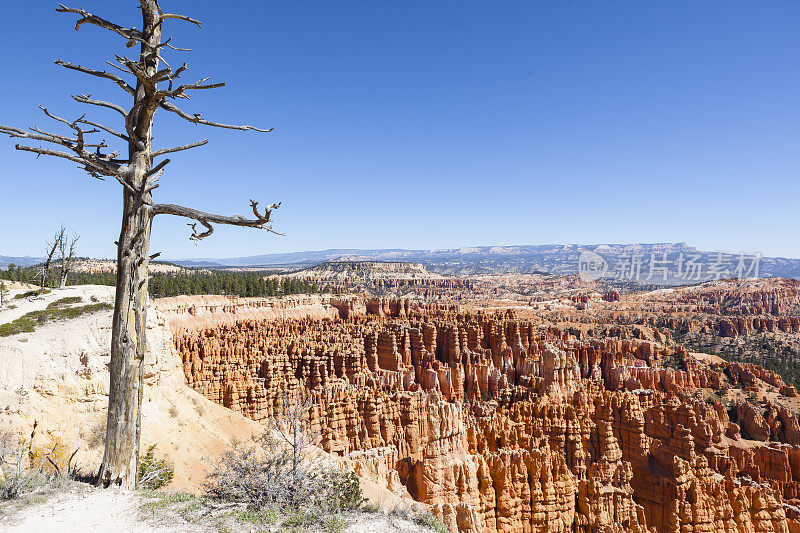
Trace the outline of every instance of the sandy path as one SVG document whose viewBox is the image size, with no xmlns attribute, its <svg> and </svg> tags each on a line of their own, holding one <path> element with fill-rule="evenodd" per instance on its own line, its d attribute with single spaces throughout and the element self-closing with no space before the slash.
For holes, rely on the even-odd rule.
<svg viewBox="0 0 800 533">
<path fill-rule="evenodd" d="M 20 508 L 16 512 L 4 513 L 0 519 L 0 532 L 51 533 L 105 533 L 109 531 L 124 533 L 158 533 L 177 532 L 194 533 L 218 531 L 214 521 L 192 524 L 177 517 L 173 509 L 161 509 L 154 518 L 146 518 L 140 509 L 142 501 L 135 492 L 110 489 L 97 489 L 86 486 L 79 486 L 70 490 L 53 495 L 43 502 Z M 383 532 L 406 533 L 428 533 L 432 531 L 401 516 L 364 513 L 350 516 L 346 533 L 370 533 Z M 239 532 L 258 531 L 254 524 L 240 523 L 233 530 Z M 267 526 L 267 531 L 279 531 L 279 526 Z"/>
<path fill-rule="evenodd" d="M 24 508 L 12 517 L 5 516 L 0 523 L 0 531 L 7 532 L 87 533 L 115 531 L 137 533 L 147 533 L 183 531 L 203 531 L 186 524 L 158 524 L 143 522 L 139 509 L 139 499 L 134 493 L 125 491 L 90 489 L 77 489 L 52 496 L 45 502 Z"/>
</svg>

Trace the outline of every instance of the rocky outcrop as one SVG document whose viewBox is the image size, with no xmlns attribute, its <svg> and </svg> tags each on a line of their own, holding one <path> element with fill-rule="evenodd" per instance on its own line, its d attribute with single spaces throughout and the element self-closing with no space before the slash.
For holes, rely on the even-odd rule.
<svg viewBox="0 0 800 533">
<path fill-rule="evenodd" d="M 331 299 L 333 315 L 283 313 L 272 319 L 200 320 L 194 328 L 185 320 L 174 338 L 188 384 L 209 398 L 258 421 L 278 410 L 283 396 L 304 388 L 314 400 L 309 415 L 325 450 L 345 458 L 357 472 L 428 505 L 452 531 L 677 531 L 785 531 L 800 526 L 792 506 L 800 502 L 800 428 L 792 414 L 775 404 L 759 410 L 744 401 L 731 414 L 719 403 L 696 394 L 730 385 L 786 388 L 781 379 L 755 366 L 736 363 L 700 363 L 681 347 L 656 340 L 653 331 L 605 328 L 583 329 L 515 318 L 512 313 L 464 312 L 451 306 L 419 305 L 411 301 L 374 298 L 362 303 Z"/>
</svg>

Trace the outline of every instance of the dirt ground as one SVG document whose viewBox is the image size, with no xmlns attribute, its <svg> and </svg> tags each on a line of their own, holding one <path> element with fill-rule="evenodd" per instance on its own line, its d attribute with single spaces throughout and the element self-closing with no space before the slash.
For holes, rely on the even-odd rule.
<svg viewBox="0 0 800 533">
<path fill-rule="evenodd" d="M 168 493 L 141 493 L 112 489 L 99 489 L 80 483 L 72 483 L 69 487 L 48 496 L 28 496 L 26 500 L 0 504 L 0 532 L 29 533 L 104 533 L 110 531 L 125 533 L 158 533 L 177 532 L 196 533 L 215 532 L 269 532 L 282 530 L 280 525 L 256 524 L 241 520 L 236 513 L 244 507 L 231 504 L 206 505 L 194 499 L 171 499 Z M 344 531 L 350 533 L 394 532 L 402 533 L 422 533 L 432 531 L 417 524 L 408 517 L 378 512 L 354 512 L 342 516 L 347 525 Z M 324 531 L 320 526 L 306 526 L 298 531 Z"/>
</svg>

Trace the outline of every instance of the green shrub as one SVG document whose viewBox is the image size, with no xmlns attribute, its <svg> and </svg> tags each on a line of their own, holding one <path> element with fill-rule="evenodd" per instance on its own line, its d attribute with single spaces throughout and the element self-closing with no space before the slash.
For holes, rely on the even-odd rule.
<svg viewBox="0 0 800 533">
<path fill-rule="evenodd" d="M 372 503 L 366 503 L 361 507 L 361 511 L 365 513 L 370 513 L 372 514 L 380 512 L 380 507 Z"/>
<path fill-rule="evenodd" d="M 47 307 L 47 309 L 52 309 L 66 306 L 71 304 L 80 303 L 83 299 L 79 296 L 73 296 L 69 297 L 65 297 L 57 300 L 51 303 Z"/>
<path fill-rule="evenodd" d="M 352 472 L 343 472 L 331 469 L 323 469 L 311 474 L 311 485 L 314 489 L 311 493 L 311 497 L 315 506 L 327 513 L 337 513 L 343 511 L 352 511 L 360 508 L 366 500 L 363 496 L 358 477 Z"/>
<path fill-rule="evenodd" d="M 323 524 L 324 528 L 327 533 L 343 533 L 347 525 L 347 521 L 339 515 L 331 515 L 323 518 Z"/>
<path fill-rule="evenodd" d="M 0 500 L 11 500 L 16 499 L 28 493 L 33 491 L 37 488 L 46 484 L 47 480 L 46 476 L 38 472 L 27 472 L 23 473 L 15 473 L 4 478 L 0 483 Z"/>
<path fill-rule="evenodd" d="M 438 533 L 447 533 L 447 529 L 441 521 L 432 514 L 428 512 L 420 514 L 415 517 L 415 522 L 420 525 L 428 528 Z"/>
<path fill-rule="evenodd" d="M 282 525 L 291 527 L 298 526 L 304 526 L 309 525 L 312 521 L 309 516 L 303 513 L 299 512 L 294 512 L 287 517 L 283 522 Z"/>
<path fill-rule="evenodd" d="M 13 299 L 21 299 L 29 297 L 36 296 L 39 294 L 39 290 L 32 290 L 24 293 L 22 293 L 15 295 Z M 51 292 L 49 290 L 45 290 L 43 294 L 47 294 Z"/>
<path fill-rule="evenodd" d="M 286 505 L 289 499 L 289 489 L 290 477 L 288 471 L 290 458 L 270 433 L 266 432 L 255 437 L 256 446 L 235 445 L 232 449 L 225 452 L 213 463 L 207 478 L 205 487 L 208 494 L 212 497 L 220 500 L 242 502 L 256 509 Z"/>
<path fill-rule="evenodd" d="M 168 484 L 174 478 L 174 467 L 173 463 L 162 457 L 156 457 L 155 452 L 156 444 L 152 444 L 148 449 L 145 455 L 139 458 L 139 488 L 147 490 L 156 490 Z"/>
<path fill-rule="evenodd" d="M 279 519 L 279 514 L 277 510 L 272 507 L 260 510 L 249 507 L 248 508 L 240 511 L 236 514 L 236 517 L 239 522 L 243 522 L 250 523 L 261 526 L 268 526 L 274 524 Z"/>
</svg>

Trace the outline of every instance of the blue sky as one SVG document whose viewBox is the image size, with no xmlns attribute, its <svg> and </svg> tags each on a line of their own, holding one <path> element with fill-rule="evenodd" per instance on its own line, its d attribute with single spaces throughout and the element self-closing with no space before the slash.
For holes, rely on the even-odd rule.
<svg viewBox="0 0 800 533">
<path fill-rule="evenodd" d="M 195 247 L 183 219 L 157 217 L 150 248 L 168 257 L 224 257 L 327 248 L 445 248 L 469 245 L 685 241 L 704 249 L 800 257 L 798 202 L 800 195 L 800 3 L 790 1 L 552 2 L 514 1 L 292 1 L 228 2 L 221 14 L 209 0 L 186 2 L 162 0 L 162 8 L 203 19 L 204 29 L 171 20 L 165 30 L 177 46 L 193 47 L 193 52 L 168 54 L 171 63 L 189 62 L 189 81 L 208 75 L 229 85 L 179 104 L 210 119 L 275 127 L 273 134 L 242 133 L 195 126 L 162 114 L 156 116 L 157 147 L 210 138 L 209 146 L 172 156 L 155 199 L 227 214 L 248 213 L 248 199 L 284 202 L 275 219 L 285 238 L 249 229 L 218 227 L 214 235 Z M 36 105 L 73 118 L 88 110 L 91 118 L 118 126 L 114 113 L 80 107 L 68 95 L 83 92 L 129 104 L 118 87 L 53 65 L 57 57 L 95 67 L 127 50 L 115 34 L 87 25 L 74 32 L 74 16 L 54 12 L 58 2 L 33 0 L 4 6 L 6 41 L 16 44 L 0 48 L 2 109 L 0 122 L 16 126 L 47 125 Z M 93 180 L 69 163 L 15 151 L 8 140 L 0 142 L 0 255 L 39 255 L 46 235 L 61 222 L 81 233 L 81 255 L 113 257 L 122 204 L 119 184 Z M 135 3 L 80 0 L 83 8 L 124 25 L 141 25 Z"/>
</svg>

